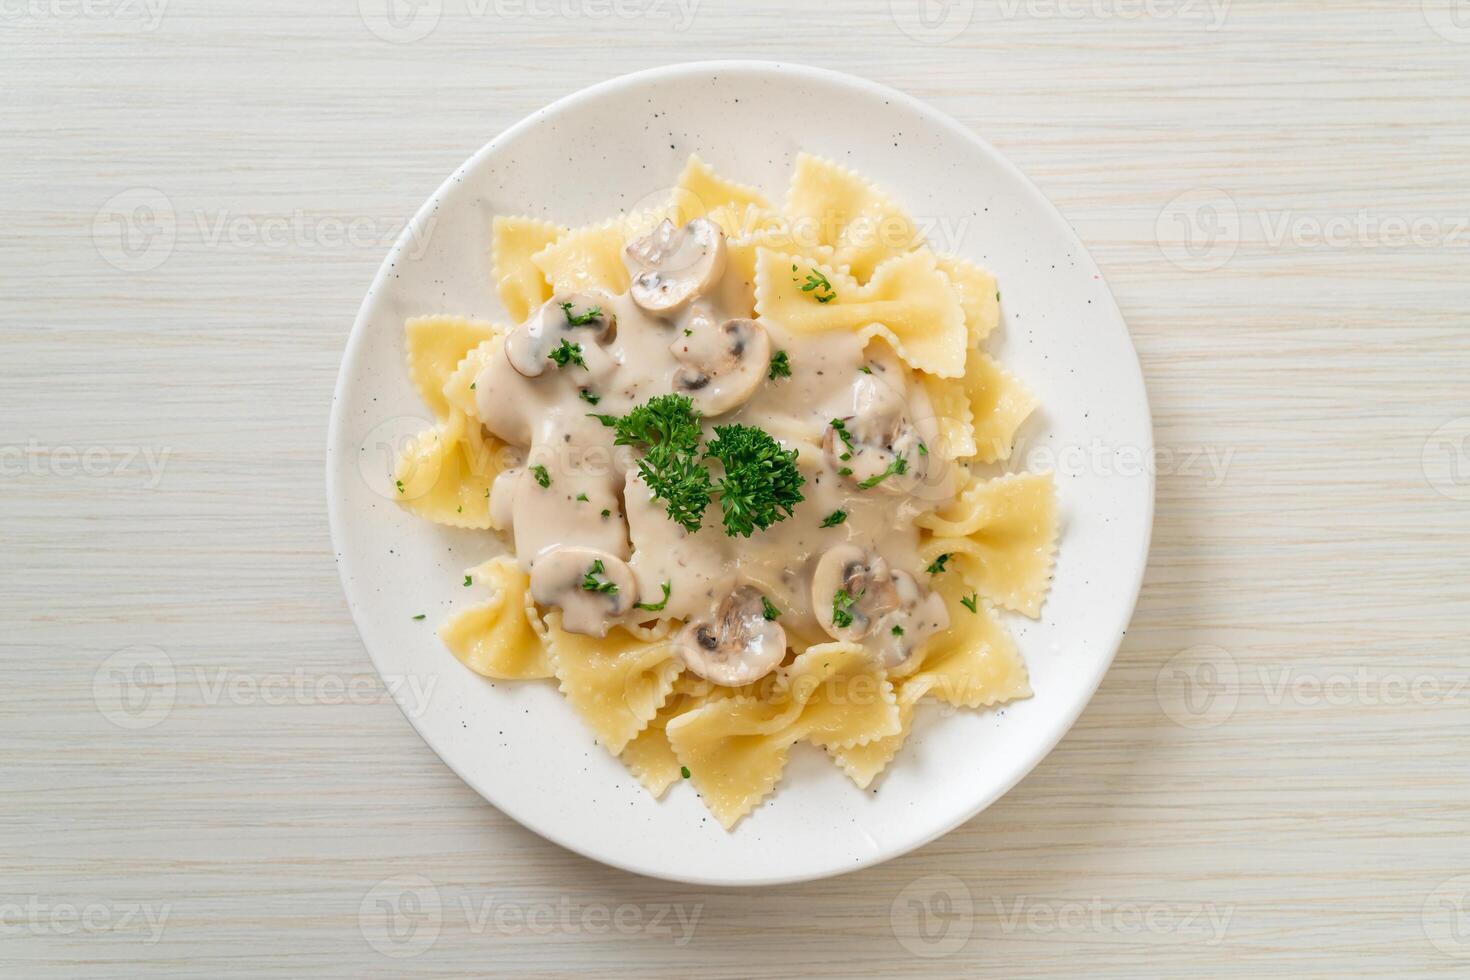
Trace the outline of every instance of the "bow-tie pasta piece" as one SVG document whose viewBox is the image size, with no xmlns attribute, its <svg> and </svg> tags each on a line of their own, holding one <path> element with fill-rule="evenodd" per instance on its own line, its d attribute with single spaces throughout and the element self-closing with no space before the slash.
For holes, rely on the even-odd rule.
<svg viewBox="0 0 1470 980">
<path fill-rule="evenodd" d="M 550 658 L 563 695 L 605 748 L 616 756 L 652 720 L 668 698 L 683 665 L 677 657 L 673 641 L 664 636 L 657 639 L 642 639 L 618 626 L 604 638 L 566 632 L 561 627 L 561 612 L 554 610 L 546 616 Z"/>
<path fill-rule="evenodd" d="M 800 154 L 783 209 L 797 227 L 810 228 L 818 242 L 834 248 L 836 265 L 846 268 L 857 281 L 866 282 L 885 261 L 922 245 L 922 237 L 907 214 L 872 184 L 855 173 L 832 162 L 807 154 Z"/>
<path fill-rule="evenodd" d="M 949 574 L 958 573 L 981 597 L 1036 619 L 1049 585 L 1058 532 L 1055 491 L 1051 473 L 1021 473 L 990 479 L 974 478 L 954 503 L 919 517 L 916 522 L 934 535 L 920 545 L 921 558 L 931 563 L 948 554 Z"/>
<path fill-rule="evenodd" d="M 534 606 L 528 602 L 529 579 L 511 556 L 500 556 L 470 570 L 467 575 L 474 587 L 489 590 L 490 598 L 454 615 L 439 630 L 440 639 L 462 663 L 483 676 L 500 680 L 527 680 L 553 677 L 553 671 L 545 646 L 534 622 Z"/>
<path fill-rule="evenodd" d="M 899 711 L 891 685 L 859 645 L 836 642 L 811 647 L 780 672 L 766 697 L 754 698 L 742 695 L 716 700 L 674 719 L 667 727 L 668 738 L 680 763 L 691 771 L 690 779 L 713 815 L 728 830 L 773 790 L 785 769 L 790 746 L 802 740 L 833 747 L 856 745 L 900 731 Z"/>
<path fill-rule="evenodd" d="M 895 257 L 879 267 L 866 285 L 858 285 L 852 279 L 800 256 L 758 249 L 756 275 L 757 313 L 797 333 L 855 332 L 865 339 L 881 335 L 911 367 L 944 378 L 960 378 L 965 372 L 967 341 L 964 314 L 954 287 L 938 269 L 933 254 L 924 249 Z"/>
<path fill-rule="evenodd" d="M 553 295 L 550 282 L 532 260 L 532 256 L 554 243 L 568 231 L 563 227 L 533 218 L 496 216 L 492 224 L 492 266 L 497 294 L 513 322 L 521 322 Z"/>
</svg>

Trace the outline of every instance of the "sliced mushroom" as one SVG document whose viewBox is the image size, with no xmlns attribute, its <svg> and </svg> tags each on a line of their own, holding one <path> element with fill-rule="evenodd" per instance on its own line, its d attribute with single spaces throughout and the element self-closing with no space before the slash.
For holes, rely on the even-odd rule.
<svg viewBox="0 0 1470 980">
<path fill-rule="evenodd" d="M 723 274 L 726 262 L 726 248 L 724 232 L 717 224 L 705 218 L 696 218 L 680 229 L 667 218 L 652 232 L 628 245 L 625 250 L 628 266 L 633 275 L 630 291 L 633 300 L 639 307 L 657 316 L 669 318 L 681 312 L 695 299 L 714 286 Z"/>
<path fill-rule="evenodd" d="M 852 387 L 852 414 L 838 420 L 843 424 L 830 426 L 824 437 L 823 448 L 832 466 L 853 482 L 893 492 L 900 492 L 925 478 L 929 463 L 927 448 L 919 428 L 910 420 L 908 403 L 902 387 L 887 380 L 883 373 L 859 374 Z"/>
<path fill-rule="evenodd" d="M 532 596 L 539 604 L 558 607 L 562 613 L 562 627 L 569 632 L 604 637 L 613 622 L 628 612 L 639 599 L 635 577 L 627 564 L 609 553 L 597 549 L 573 546 L 560 546 L 536 558 L 531 568 L 530 583 Z"/>
<path fill-rule="evenodd" d="M 744 403 L 755 391 L 769 370 L 771 347 L 768 334 L 762 325 L 751 319 L 730 319 L 718 326 L 704 313 L 697 311 L 690 321 L 690 334 L 676 339 L 669 349 L 682 366 L 675 371 L 672 382 L 674 391 L 688 395 L 703 415 L 712 416 L 726 412 Z"/>
<path fill-rule="evenodd" d="M 751 683 L 767 675 L 781 663 L 786 653 L 786 633 L 777 621 L 765 619 L 761 591 L 747 585 L 737 588 L 722 601 L 711 619 L 691 621 L 679 633 L 677 647 L 686 665 L 693 673 L 715 684 L 734 687 Z"/>
<path fill-rule="evenodd" d="M 888 669 L 900 665 L 925 638 L 948 625 L 948 615 L 940 596 L 923 589 L 909 572 L 892 568 L 882 556 L 872 556 L 856 545 L 840 545 L 828 550 L 819 561 L 812 582 L 813 607 L 820 625 L 834 639 L 867 645 L 880 665 Z"/>
<path fill-rule="evenodd" d="M 538 377 L 552 365 L 548 355 L 564 340 L 580 344 L 589 341 L 600 342 L 611 338 L 617 324 L 609 299 L 599 294 L 557 294 L 505 337 L 504 349 L 508 360 L 518 373 L 526 377 Z"/>
</svg>

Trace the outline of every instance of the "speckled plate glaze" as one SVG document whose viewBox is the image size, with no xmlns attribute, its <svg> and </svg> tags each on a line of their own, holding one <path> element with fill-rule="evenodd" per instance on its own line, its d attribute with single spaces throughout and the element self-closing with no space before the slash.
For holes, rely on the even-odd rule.
<svg viewBox="0 0 1470 980">
<path fill-rule="evenodd" d="M 972 131 L 910 97 L 861 79 L 802 66 L 749 62 L 679 64 L 615 79 L 555 102 L 493 139 L 438 188 L 391 251 L 363 303 L 344 355 L 330 423 L 327 471 L 331 531 L 350 609 L 379 673 L 419 733 L 452 769 L 494 805 L 533 831 L 590 858 L 642 874 L 703 884 L 758 885 L 819 878 L 875 864 L 931 841 L 982 811 L 1033 768 L 1073 724 L 1106 672 L 1132 612 L 1147 555 L 1153 500 L 1151 425 L 1141 373 L 1125 325 L 1099 272 L 1066 222 L 1028 180 Z M 859 792 L 819 750 L 797 745 L 778 791 L 728 834 L 719 827 L 686 784 L 656 802 L 594 740 L 549 682 L 491 683 L 462 667 L 437 641 L 434 627 L 472 596 L 461 584 L 462 570 L 503 549 L 491 534 L 438 528 L 398 509 L 387 475 L 395 446 L 430 422 L 405 373 L 401 325 L 407 316 L 441 311 L 504 320 L 489 278 L 489 228 L 496 214 L 530 214 L 574 225 L 663 200 L 689 153 L 696 152 L 728 177 L 760 186 L 778 201 L 799 151 L 813 152 L 857 169 L 895 196 L 917 219 L 935 246 L 991 267 L 1001 284 L 1003 325 L 989 350 L 1038 395 L 1043 407 L 1025 426 L 1011 467 L 1056 470 L 1063 526 L 1054 584 L 1039 621 L 1006 616 L 1028 665 L 1036 696 L 998 711 L 946 711 L 924 704 L 908 743 L 873 789 Z"/>
</svg>

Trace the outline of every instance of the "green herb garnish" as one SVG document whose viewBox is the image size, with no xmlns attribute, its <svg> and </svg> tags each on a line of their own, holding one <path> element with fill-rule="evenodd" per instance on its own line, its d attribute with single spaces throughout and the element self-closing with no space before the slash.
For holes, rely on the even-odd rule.
<svg viewBox="0 0 1470 980">
<path fill-rule="evenodd" d="M 399 493 L 404 493 L 405 491 L 403 482 L 400 479 L 394 482 Z"/>
<path fill-rule="evenodd" d="M 929 452 L 925 443 L 921 441 L 918 445 L 918 451 L 921 456 L 927 456 Z"/>
<path fill-rule="evenodd" d="M 837 471 L 839 476 L 849 476 L 853 474 L 853 470 L 849 467 L 842 467 Z"/>
<path fill-rule="evenodd" d="M 416 615 L 411 618 L 416 621 L 421 621 L 426 618 L 426 614 L 421 614 Z"/>
<path fill-rule="evenodd" d="M 837 526 L 845 522 L 848 515 L 846 511 L 840 509 L 833 512 L 823 519 L 820 526 L 826 528 Z"/>
<path fill-rule="evenodd" d="M 781 611 L 763 594 L 762 599 L 763 618 L 768 621 L 774 621 L 781 615 Z"/>
<path fill-rule="evenodd" d="M 554 362 L 560 368 L 565 368 L 571 363 L 586 369 L 586 364 L 583 358 L 581 345 L 563 339 L 558 346 L 548 354 L 548 358 Z"/>
<path fill-rule="evenodd" d="M 865 490 L 876 486 L 891 475 L 901 475 L 907 472 L 908 465 L 905 457 L 897 456 L 883 472 L 859 482 L 858 487 Z"/>
<path fill-rule="evenodd" d="M 834 299 L 836 295 L 830 282 L 820 270 L 812 268 L 801 288 L 802 292 L 811 293 L 819 303 L 827 303 Z"/>
<path fill-rule="evenodd" d="M 602 560 L 596 559 L 585 575 L 581 585 L 583 590 L 600 594 L 616 594 L 619 590 L 615 583 L 608 581 L 599 581 L 596 576 L 604 574 L 604 566 Z"/>
<path fill-rule="evenodd" d="M 946 565 L 952 556 L 950 553 L 944 553 L 937 556 L 926 568 L 927 573 L 933 575 L 941 573 L 946 570 Z"/>
<path fill-rule="evenodd" d="M 852 625 L 854 619 L 849 611 L 863 593 L 861 591 L 855 596 L 844 589 L 838 589 L 834 595 L 833 604 L 833 624 L 841 629 Z"/>
<path fill-rule="evenodd" d="M 580 502 L 588 502 L 589 499 L 586 493 L 581 493 L 577 495 L 575 499 Z"/>
<path fill-rule="evenodd" d="M 851 438 L 842 419 L 835 418 L 830 420 L 829 424 L 836 432 L 838 436 L 850 452 L 854 447 Z"/>
<path fill-rule="evenodd" d="M 671 582 L 665 582 L 660 585 L 663 593 L 663 599 L 657 603 L 645 603 L 643 602 L 635 603 L 635 608 L 655 612 L 662 611 L 665 607 L 669 598 L 671 590 Z"/>
<path fill-rule="evenodd" d="M 796 504 L 805 499 L 800 490 L 806 481 L 796 466 L 797 450 L 784 450 L 770 434 L 757 427 L 737 424 L 714 427 L 715 438 L 708 444 L 705 459 L 717 459 L 723 465 L 724 475 L 716 485 L 727 535 L 749 537 L 756 528 L 763 530 L 791 515 Z"/>
<path fill-rule="evenodd" d="M 681 774 L 682 778 L 687 779 L 691 778 L 691 773 L 687 766 L 681 766 Z"/>
<path fill-rule="evenodd" d="M 623 416 L 593 415 L 604 425 L 616 429 L 615 444 L 643 449 L 644 455 L 638 462 L 640 474 L 656 499 L 665 500 L 669 518 L 691 532 L 698 530 L 712 490 L 709 472 L 699 463 L 698 448 L 701 432 L 698 413 L 687 396 L 671 394 L 654 398 Z"/>
<path fill-rule="evenodd" d="M 870 375 L 872 374 L 872 369 L 865 364 L 858 369 L 863 373 Z"/>
<path fill-rule="evenodd" d="M 601 517 L 605 519 L 609 517 L 611 513 L 609 509 L 603 509 L 601 512 Z"/>
<path fill-rule="evenodd" d="M 904 636 L 904 631 L 901 625 L 894 625 L 891 631 L 892 635 L 897 636 Z"/>
<path fill-rule="evenodd" d="M 783 350 L 777 351 L 770 361 L 768 375 L 768 380 L 775 380 L 779 378 L 792 376 L 788 353 Z"/>
<path fill-rule="evenodd" d="M 463 587 L 469 587 L 472 583 L 472 578 L 468 573 L 464 576 Z"/>
<path fill-rule="evenodd" d="M 592 405 L 597 405 L 600 401 L 602 397 L 587 389 L 579 389 L 579 396 L 585 401 Z"/>
<path fill-rule="evenodd" d="M 584 314 L 574 315 L 572 302 L 558 304 L 564 313 L 569 324 L 573 326 L 582 326 L 587 325 L 601 318 L 603 314 L 599 306 L 592 306 Z"/>
<path fill-rule="evenodd" d="M 538 464 L 530 468 L 535 480 L 541 487 L 546 488 L 551 485 L 551 478 L 545 466 Z"/>
<path fill-rule="evenodd" d="M 977 607 L 978 593 L 972 593 L 971 595 L 960 599 L 961 604 L 967 608 L 971 613 L 977 613 Z"/>
</svg>

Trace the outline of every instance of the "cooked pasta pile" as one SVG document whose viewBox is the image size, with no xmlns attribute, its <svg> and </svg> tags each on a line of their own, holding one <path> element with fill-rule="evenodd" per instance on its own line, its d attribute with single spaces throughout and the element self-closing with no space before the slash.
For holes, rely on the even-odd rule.
<svg viewBox="0 0 1470 980">
<path fill-rule="evenodd" d="M 886 667 L 862 641 L 838 640 L 814 632 L 791 616 L 781 665 L 757 682 L 732 687 L 710 682 L 689 669 L 678 640 L 683 624 L 643 585 L 645 603 L 599 636 L 571 629 L 563 609 L 535 601 L 525 555 L 505 554 L 467 571 L 477 601 L 440 627 L 441 640 L 470 670 L 496 680 L 552 680 L 596 737 L 656 797 L 687 780 L 727 830 L 775 790 L 793 745 L 803 742 L 822 748 L 859 788 L 871 785 L 904 745 L 918 703 L 928 698 L 961 708 L 983 708 L 1030 695 L 1027 671 L 996 610 L 1038 617 L 1050 580 L 1058 529 L 1051 474 L 1003 473 L 1018 428 L 1036 406 L 1032 395 L 982 350 L 1000 318 L 995 278 L 967 259 L 931 253 L 908 215 L 866 180 L 823 159 L 802 155 L 781 208 L 691 157 L 667 206 L 572 230 L 530 218 L 496 218 L 491 233 L 496 294 L 512 322 L 521 323 L 567 294 L 622 296 L 632 284 L 624 249 L 668 220 L 679 226 L 704 218 L 724 231 L 727 292 L 722 300 L 778 337 L 844 340 L 881 371 L 890 363 L 933 409 L 932 439 L 917 448 L 950 481 L 940 499 L 895 505 L 894 514 L 910 514 L 918 566 L 903 571 L 942 599 L 948 621 Z M 487 428 L 482 380 L 505 349 L 510 325 L 436 314 L 407 321 L 408 373 L 437 422 L 413 440 L 397 463 L 395 477 L 401 506 L 428 520 L 457 528 L 508 532 L 491 496 L 499 474 L 526 461 Z M 793 425 L 780 444 L 794 447 L 810 492 L 821 479 L 818 444 Z M 725 547 L 751 547 L 769 532 L 748 530 Z M 848 519 L 840 510 L 824 518 L 822 529 Z M 767 385 L 783 383 L 774 362 Z M 589 574 L 590 584 L 617 591 Z"/>
</svg>

